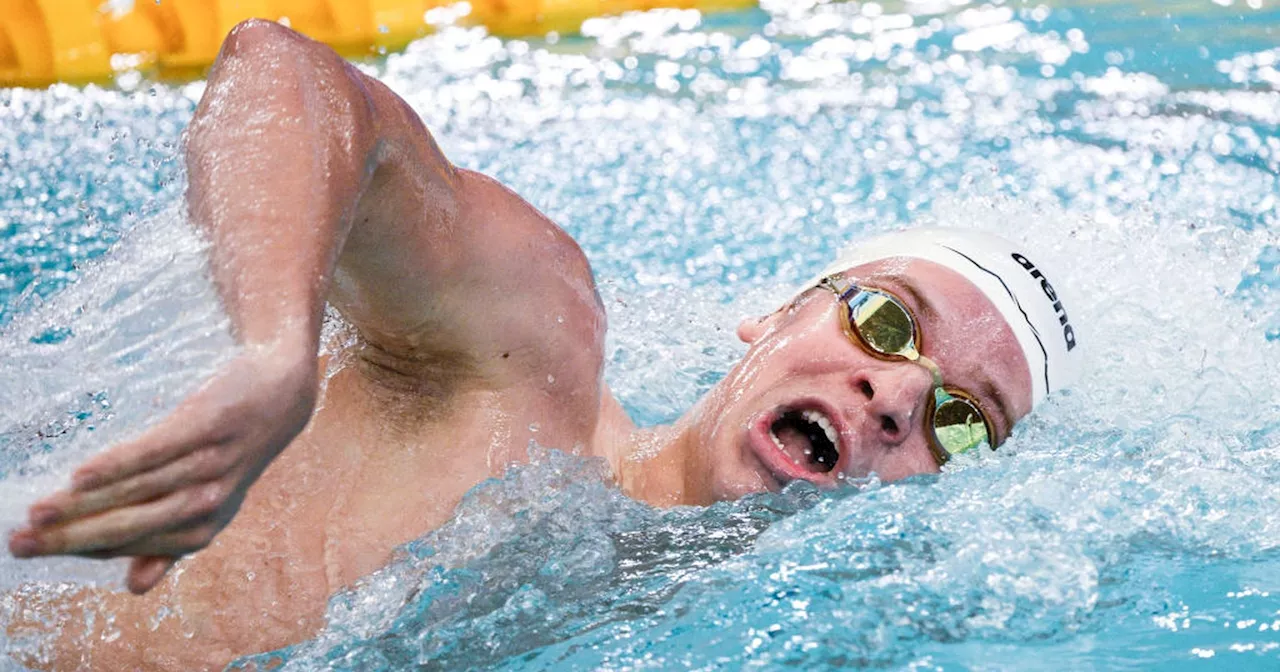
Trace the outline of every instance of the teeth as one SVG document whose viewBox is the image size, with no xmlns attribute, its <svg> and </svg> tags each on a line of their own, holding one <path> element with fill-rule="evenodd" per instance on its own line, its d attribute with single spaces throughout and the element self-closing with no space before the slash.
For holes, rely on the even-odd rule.
<svg viewBox="0 0 1280 672">
<path fill-rule="evenodd" d="M 771 429 L 769 433 L 770 437 L 779 450 L 786 456 L 786 450 L 784 445 L 775 433 Z M 794 458 L 791 458 L 792 463 L 800 467 L 799 461 Z"/>
<path fill-rule="evenodd" d="M 802 412 L 802 417 L 807 421 L 818 425 L 824 432 L 827 438 L 836 449 L 840 450 L 840 444 L 837 433 L 832 422 L 821 412 L 812 410 L 807 410 Z"/>
<path fill-rule="evenodd" d="M 832 421 L 821 411 L 807 410 L 799 412 L 800 416 L 804 421 L 821 428 L 826 438 L 835 449 L 837 459 L 841 448 L 838 434 Z M 799 457 L 790 457 L 786 447 L 780 439 L 773 427 L 770 427 L 769 435 L 775 445 L 781 453 L 788 456 L 791 462 L 797 466 L 803 466 Z M 811 447 L 802 452 L 809 462 L 814 460 L 814 451 Z M 821 455 L 816 458 L 816 463 L 826 465 L 830 460 L 826 455 Z"/>
</svg>

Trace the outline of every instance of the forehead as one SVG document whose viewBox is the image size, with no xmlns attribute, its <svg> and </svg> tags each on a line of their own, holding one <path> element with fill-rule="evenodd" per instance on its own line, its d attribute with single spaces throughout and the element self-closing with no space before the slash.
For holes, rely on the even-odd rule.
<svg viewBox="0 0 1280 672">
<path fill-rule="evenodd" d="M 1028 364 L 1012 330 L 993 304 L 979 289 L 960 274 L 934 262 L 909 258 L 891 258 L 857 266 L 842 274 L 846 279 L 890 291 L 902 299 L 914 313 L 920 324 L 922 353 L 935 361 L 943 372 L 946 383 L 961 388 L 987 402 L 1006 405 L 1011 422 L 1031 411 L 1031 379 Z M 1000 399 L 982 399 L 984 389 Z"/>
</svg>

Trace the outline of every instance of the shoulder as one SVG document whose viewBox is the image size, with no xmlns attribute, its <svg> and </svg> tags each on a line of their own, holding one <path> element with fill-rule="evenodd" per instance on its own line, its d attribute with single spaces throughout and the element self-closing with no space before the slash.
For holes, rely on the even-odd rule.
<svg viewBox="0 0 1280 672">
<path fill-rule="evenodd" d="M 460 170 L 459 177 L 463 226 L 469 221 L 495 222 L 485 243 L 472 249 L 484 258 L 489 270 L 482 271 L 493 286 L 488 305 L 477 307 L 493 325 L 503 325 L 504 341 L 555 363 L 566 364 L 585 359 L 594 369 L 602 358 L 606 318 L 589 260 L 577 242 L 565 231 L 527 202 L 493 179 L 472 171 Z"/>
<path fill-rule="evenodd" d="M 446 222 L 432 223 L 430 235 L 414 231 L 403 235 L 400 254 L 416 257 L 410 277 L 429 275 L 433 281 L 415 287 L 400 281 L 390 293 L 418 292 L 400 302 L 413 316 L 411 329 L 387 334 L 368 324 L 360 331 L 370 341 L 383 344 L 378 368 L 400 372 L 415 387 L 425 384 L 438 395 L 477 385 L 491 389 L 536 388 L 553 379 L 558 387 L 596 387 L 602 369 L 606 320 L 589 261 L 575 239 L 530 204 L 493 178 L 469 170 L 456 168 L 454 184 L 455 212 Z"/>
<path fill-rule="evenodd" d="M 534 300 L 525 306 L 527 313 L 555 308 L 572 311 L 576 317 L 603 317 L 603 310 L 589 261 L 581 248 L 570 235 L 526 201 L 496 180 L 474 171 L 459 170 L 461 225 L 467 226 L 475 222 L 489 222 L 487 240 L 472 249 L 502 270 L 492 281 L 507 290 L 507 296 L 524 296 Z"/>
</svg>

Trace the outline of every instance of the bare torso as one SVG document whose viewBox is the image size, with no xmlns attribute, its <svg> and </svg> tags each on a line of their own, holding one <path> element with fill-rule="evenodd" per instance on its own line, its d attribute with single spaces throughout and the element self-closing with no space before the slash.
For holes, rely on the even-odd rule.
<svg viewBox="0 0 1280 672">
<path fill-rule="evenodd" d="M 329 378 L 320 406 L 307 428 L 269 468 L 250 491 L 238 516 L 207 549 L 183 562 L 163 585 L 144 596 L 102 592 L 100 596 L 122 636 L 102 638 L 108 628 L 100 624 L 88 638 L 81 627 L 67 627 L 59 641 L 58 668 L 89 662 L 96 669 L 220 669 L 237 656 L 279 648 L 313 635 L 321 626 L 328 597 L 387 563 L 394 549 L 445 523 L 465 491 L 487 478 L 500 476 L 510 464 L 526 460 L 529 441 L 567 450 L 589 448 L 600 409 L 600 337 L 582 328 L 575 352 L 565 352 L 563 365 L 529 372 L 528 384 L 495 389 L 467 380 L 444 398 L 429 398 L 385 382 L 386 373 L 355 355 Z"/>
<path fill-rule="evenodd" d="M 212 669 L 243 655 L 279 648 L 317 632 L 330 595 L 385 564 L 395 548 L 443 524 L 467 489 L 526 459 L 529 443 L 596 454 L 600 438 L 632 427 L 601 381 L 605 319 L 588 262 L 573 239 L 525 201 L 487 177 L 448 165 L 412 110 L 385 88 L 343 64 L 332 52 L 276 25 L 249 21 L 228 38 L 188 137 L 189 203 L 194 219 L 212 232 L 214 276 L 248 353 L 149 435 L 204 451 L 217 476 L 180 476 L 171 497 L 179 515 L 128 519 L 139 531 L 111 554 L 165 560 L 200 549 L 143 597 L 90 589 L 45 606 L 66 614 L 51 660 L 26 662 L 61 669 Z M 319 310 L 326 299 L 348 320 L 360 337 L 333 361 L 314 359 Z M 77 524 L 64 525 L 55 553 L 111 546 L 67 531 Z M 80 514 L 91 537 L 108 531 L 96 509 Z M 148 504 L 122 501 L 117 516 L 132 516 Z M 275 352 L 289 353 L 286 376 L 277 375 Z M 194 423 L 204 428 L 199 439 L 176 439 Z M 62 493 L 49 500 L 73 508 L 77 493 Z M 318 397 L 314 392 L 313 364 L 325 380 Z M 277 455 L 270 451 L 277 434 L 287 437 Z M 259 455 L 268 456 L 260 476 L 253 471 Z"/>
<path fill-rule="evenodd" d="M 144 596 L 101 591 L 89 602 L 106 601 L 92 611 L 116 614 L 109 627 L 99 618 L 92 634 L 73 624 L 59 638 L 56 669 L 89 662 L 94 669 L 219 669 L 237 656 L 279 648 L 314 634 L 321 627 L 328 597 L 386 563 L 395 548 L 443 524 L 468 489 L 526 459 L 530 441 L 558 449 L 590 451 L 597 432 L 628 425 L 601 380 L 605 320 L 588 264 L 575 243 L 547 219 L 527 219 L 527 240 L 513 245 L 528 253 L 530 262 L 554 263 L 559 280 L 530 311 L 526 328 L 544 333 L 541 349 L 494 349 L 479 363 L 473 356 L 425 358 L 412 364 L 388 356 L 364 341 L 317 363 L 325 383 L 311 422 L 251 487 L 239 513 L 210 546 L 180 564 L 163 584 Z M 120 628 L 120 637 L 102 637 L 112 627 Z"/>
</svg>

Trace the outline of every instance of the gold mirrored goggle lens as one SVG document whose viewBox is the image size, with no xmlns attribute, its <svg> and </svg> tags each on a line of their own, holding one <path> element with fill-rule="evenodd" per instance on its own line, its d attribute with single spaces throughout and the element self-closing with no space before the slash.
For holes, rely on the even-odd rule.
<svg viewBox="0 0 1280 672">
<path fill-rule="evenodd" d="M 989 442 L 987 426 L 980 411 L 975 404 L 964 398 L 954 396 L 938 388 L 935 398 L 936 403 L 933 415 L 933 431 L 939 447 L 945 452 L 947 457 L 968 451 L 984 442 Z"/>
<path fill-rule="evenodd" d="M 902 356 L 914 359 L 916 354 L 914 322 L 904 306 L 888 295 L 872 290 L 864 290 L 848 300 L 851 324 L 869 347 L 881 354 Z"/>
</svg>

